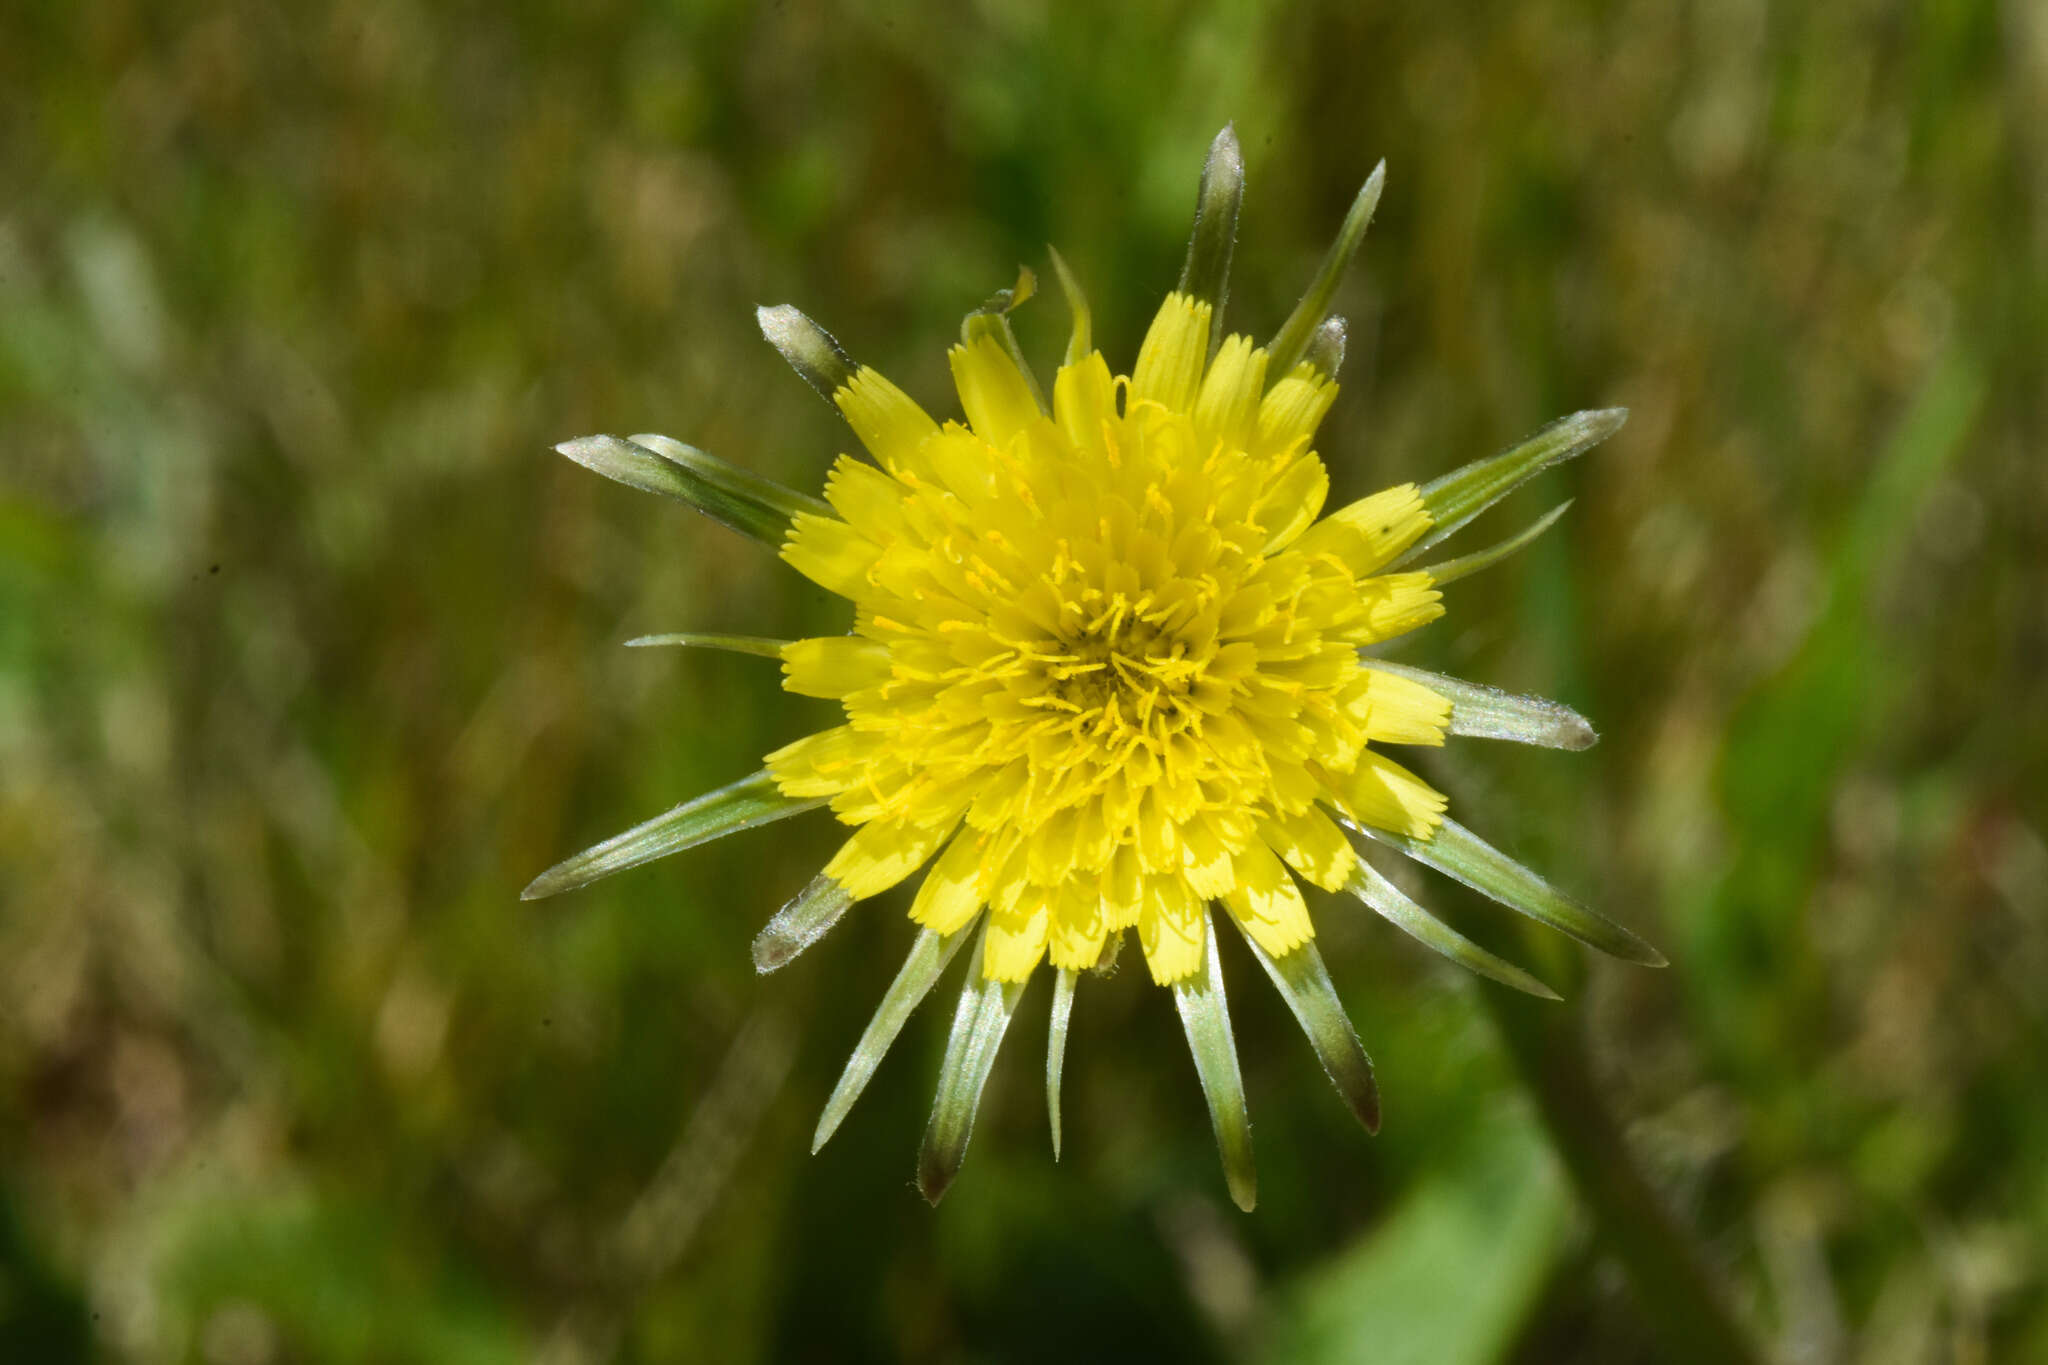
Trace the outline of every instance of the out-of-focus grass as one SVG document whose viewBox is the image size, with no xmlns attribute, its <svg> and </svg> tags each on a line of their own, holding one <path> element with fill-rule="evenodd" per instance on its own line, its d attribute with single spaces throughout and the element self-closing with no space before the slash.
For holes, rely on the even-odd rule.
<svg viewBox="0 0 2048 1365">
<path fill-rule="evenodd" d="M 1358 1136 L 1277 1002 L 1251 987 L 1234 1000 L 1258 1130 L 1261 1211 L 1229 1211 L 1178 1027 L 1139 971 L 1083 993 L 1073 1024 L 1065 1163 L 1046 1154 L 1033 1022 L 1015 1029 L 963 1180 L 936 1213 L 907 1187 L 940 1031 L 922 1015 L 831 1147 L 805 1155 L 815 1110 L 909 939 L 895 904 L 866 909 L 778 977 L 753 979 L 746 939 L 831 846 L 825 821 L 780 825 L 536 906 L 516 889 L 555 857 L 743 771 L 826 713 L 777 691 L 762 661 L 615 649 L 642 630 L 838 630 L 834 606 L 728 532 L 592 478 L 546 450 L 588 430 L 662 430 L 806 486 L 846 438 L 752 332 L 753 303 L 794 300 L 935 406 L 956 318 L 1056 240 L 1093 293 L 1099 338 L 1124 357 L 1174 272 L 1206 138 L 1234 117 L 1252 177 L 1231 309 L 1258 332 L 1278 322 L 1372 161 L 1389 159 L 1389 190 L 1344 306 L 1354 344 L 1323 446 L 1339 498 L 1450 467 L 1578 406 L 1630 405 L 1629 429 L 1500 518 L 1577 497 L 1565 526 L 1515 565 L 1459 586 L 1413 658 L 1581 705 L 1606 741 L 1580 757 L 1461 745 L 1427 766 L 1482 829 L 1671 949 L 1668 974 L 1597 967 L 1582 1000 L 1638 1150 L 1767 1336 L 1807 1358 L 2017 1360 L 2047 1357 L 2048 741 L 2048 409 L 2048 18 L 2025 2 L 1415 7 L 710 5 L 177 7 L 28 0 L 0 14 L 0 1277 L 0 1357 L 224 1362 L 1135 1357 L 1654 1359 L 1651 1337 L 1595 1243 L 1496 1182 L 1530 1121 L 1465 984 L 1342 904 L 1320 907 L 1327 956 L 1383 1073 L 1386 1131 Z M 1050 360 L 1064 321 L 1034 303 L 1019 329 Z"/>
</svg>

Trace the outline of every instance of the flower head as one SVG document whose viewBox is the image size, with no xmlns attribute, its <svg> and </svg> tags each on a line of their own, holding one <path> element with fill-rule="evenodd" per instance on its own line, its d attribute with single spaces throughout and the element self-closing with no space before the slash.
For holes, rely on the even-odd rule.
<svg viewBox="0 0 2048 1365">
<path fill-rule="evenodd" d="M 1341 1092 L 1370 1130 L 1379 1119 L 1371 1066 L 1336 1001 L 1301 885 L 1351 893 L 1429 946 L 1500 982 L 1547 995 L 1547 988 L 1434 920 L 1361 858 L 1353 839 L 1375 839 L 1607 952 L 1646 963 L 1661 960 L 1630 933 L 1571 901 L 1449 819 L 1444 797 L 1385 750 L 1467 733 L 1577 749 L 1593 742 L 1591 727 L 1567 709 L 1403 667 L 1365 653 L 1442 615 L 1441 585 L 1518 549 L 1557 517 L 1478 554 L 1415 568 L 1416 558 L 1529 476 L 1604 439 L 1623 419 L 1616 409 L 1566 417 L 1515 448 L 1420 487 L 1403 483 L 1322 516 L 1328 480 L 1314 437 L 1336 393 L 1345 330 L 1325 310 L 1376 206 L 1384 170 L 1370 177 L 1301 305 L 1268 344 L 1223 331 L 1221 317 L 1243 173 L 1230 129 L 1211 148 L 1183 279 L 1161 305 L 1127 375 L 1092 347 L 1086 301 L 1055 255 L 1075 332 L 1047 396 L 1019 351 L 1006 315 L 1031 292 L 1030 273 L 968 318 L 949 360 L 965 421 L 940 421 L 791 307 L 761 310 L 762 331 L 846 419 L 873 460 L 841 455 L 818 502 L 663 437 L 585 437 L 563 453 L 619 480 L 673 495 L 773 545 L 797 571 L 854 604 L 852 633 L 790 642 L 680 634 L 633 642 L 714 645 L 779 656 L 788 690 L 839 702 L 845 722 L 775 750 L 762 773 L 670 811 L 543 874 L 526 894 L 545 895 L 725 833 L 825 804 L 853 831 L 820 874 L 756 939 L 756 965 L 771 971 L 821 936 L 848 907 L 925 871 L 909 909 L 918 938 L 821 1118 L 816 1143 L 828 1139 L 913 1009 L 968 938 L 975 942 L 920 1166 L 920 1187 L 935 1201 L 958 1170 L 983 1082 L 1028 976 L 1048 962 L 1057 979 L 1047 1088 L 1057 1151 L 1059 1072 L 1078 972 L 1107 966 L 1133 929 L 1153 981 L 1173 991 L 1205 1090 L 1234 1198 L 1253 1201 L 1249 1132 L 1213 937 L 1218 917 L 1234 924 L 1293 1009 Z"/>
</svg>

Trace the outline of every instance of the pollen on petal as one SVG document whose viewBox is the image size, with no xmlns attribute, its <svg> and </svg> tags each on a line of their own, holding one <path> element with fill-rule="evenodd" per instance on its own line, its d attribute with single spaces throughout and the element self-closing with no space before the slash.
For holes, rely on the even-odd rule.
<svg viewBox="0 0 2048 1365">
<path fill-rule="evenodd" d="M 1177 292 L 1166 296 L 1141 346 L 1131 379 L 1132 402 L 1155 402 L 1171 412 L 1187 412 L 1197 392 L 1206 360 L 1212 308 L 1208 303 Z"/>
</svg>

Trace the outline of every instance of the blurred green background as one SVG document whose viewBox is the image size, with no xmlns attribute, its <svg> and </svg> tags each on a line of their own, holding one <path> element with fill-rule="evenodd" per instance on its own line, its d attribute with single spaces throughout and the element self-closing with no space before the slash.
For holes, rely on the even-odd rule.
<svg viewBox="0 0 2048 1365">
<path fill-rule="evenodd" d="M 962 314 L 1056 242 L 1093 295 L 1098 341 L 1122 365 L 1178 268 L 1201 155 L 1234 119 L 1250 169 L 1231 316 L 1261 335 L 1282 319 L 1364 175 L 1384 155 L 1389 189 L 1340 307 L 1354 320 L 1343 394 L 1322 436 L 1338 499 L 1449 469 L 1577 407 L 1629 405 L 1621 436 L 1522 494 L 1476 540 L 1573 496 L 1563 527 L 1506 567 L 1448 590 L 1450 613 L 1403 657 L 1580 706 L 1605 738 L 1580 756 L 1463 742 L 1423 763 L 1473 826 L 1665 947 L 1669 972 L 1596 964 L 1572 1000 L 1631 1145 L 1761 1336 L 1796 1361 L 2041 1361 L 2048 1339 L 2048 8 L 2027 0 L 1301 6 L 1138 4 L 173 4 L 18 0 L 0 12 L 0 1359 L 367 1362 L 1125 1359 L 1452 1362 L 1659 1359 L 1653 1327 L 1579 1210 L 1479 1003 L 1478 988 L 1348 902 L 1317 906 L 1326 955 L 1382 1076 L 1385 1131 L 1361 1135 L 1247 956 L 1225 945 L 1264 1179 L 1256 1215 L 1229 1207 L 1178 1022 L 1140 970 L 1082 990 L 1067 1067 L 1066 1159 L 1051 1162 L 1041 1101 L 1042 977 L 997 1069 L 963 1178 L 935 1212 L 908 1183 L 950 1006 L 922 1012 L 832 1146 L 809 1156 L 811 1123 L 910 938 L 899 898 L 865 908 L 780 975 L 754 977 L 748 939 L 833 847 L 821 816 L 756 831 L 542 904 L 516 893 L 556 858 L 755 766 L 830 710 L 780 693 L 763 660 L 616 648 L 642 631 L 836 632 L 845 612 L 749 542 L 553 456 L 552 442 L 593 431 L 660 430 L 806 487 L 850 438 L 756 334 L 754 304 L 794 301 L 935 408 L 952 411 L 942 354 Z M 1044 299 L 1018 316 L 1027 350 L 1054 359 L 1065 313 Z M 1474 926 L 1441 881 L 1418 890 Z"/>
</svg>

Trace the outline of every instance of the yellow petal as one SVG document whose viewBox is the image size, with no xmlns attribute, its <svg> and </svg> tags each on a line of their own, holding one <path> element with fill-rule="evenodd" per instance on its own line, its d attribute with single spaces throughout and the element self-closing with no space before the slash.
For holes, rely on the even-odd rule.
<svg viewBox="0 0 2048 1365">
<path fill-rule="evenodd" d="M 1127 844 L 1117 849 L 1101 878 L 1100 886 L 1107 926 L 1110 930 L 1120 931 L 1138 924 L 1147 903 L 1147 883 L 1136 848 Z"/>
<path fill-rule="evenodd" d="M 1045 888 L 1031 887 L 1011 912 L 991 915 L 985 940 L 983 972 L 986 979 L 1012 982 L 1025 980 L 1044 954 L 1050 922 L 1050 897 Z"/>
<path fill-rule="evenodd" d="M 1221 899 L 1250 936 L 1270 954 L 1281 957 L 1312 937 L 1314 933 L 1302 895 L 1274 853 L 1262 843 L 1255 843 L 1235 856 L 1238 883 Z"/>
<path fill-rule="evenodd" d="M 1354 642 L 1364 644 L 1396 637 L 1442 616 L 1441 594 L 1434 586 L 1434 580 L 1425 572 L 1374 575 L 1360 582 L 1359 587 L 1362 602 L 1366 609 L 1367 634 Z"/>
<path fill-rule="evenodd" d="M 973 830 L 965 830 L 955 837 L 927 874 L 909 911 L 912 920 L 938 933 L 945 934 L 956 932 L 967 924 L 984 903 L 978 884 L 979 871 L 989 837 Z"/>
<path fill-rule="evenodd" d="M 1052 965 L 1064 969 L 1079 970 L 1094 967 L 1100 958 L 1107 927 L 1103 901 L 1096 891 L 1096 878 L 1075 876 L 1061 887 L 1052 902 L 1052 916 L 1049 937 L 1049 954 Z"/>
<path fill-rule="evenodd" d="M 854 529 L 879 544 L 887 544 L 904 534 L 903 502 L 909 491 L 907 486 L 882 470 L 847 456 L 841 456 L 835 463 L 826 484 L 826 499 Z"/>
<path fill-rule="evenodd" d="M 938 431 L 938 424 L 910 397 L 872 368 L 864 366 L 832 396 L 849 424 L 869 451 L 891 472 L 912 472 L 921 476 L 928 472 L 920 454 L 923 442 Z"/>
<path fill-rule="evenodd" d="M 1091 352 L 1076 363 L 1064 366 L 1055 375 L 1053 401 L 1055 421 L 1068 441 L 1078 451 L 1093 453 L 1102 450 L 1104 425 L 1116 420 L 1114 381 L 1106 361 L 1099 352 Z"/>
<path fill-rule="evenodd" d="M 887 682 L 892 674 L 888 647 L 877 641 L 857 636 L 840 636 L 797 640 L 782 648 L 786 690 L 802 695 L 834 699 Z"/>
<path fill-rule="evenodd" d="M 1165 298 L 1141 346 L 1131 381 L 1132 402 L 1155 401 L 1174 412 L 1187 412 L 1197 392 L 1206 360 L 1212 305 L 1177 292 Z"/>
<path fill-rule="evenodd" d="M 1304 453 L 1288 464 L 1254 506 L 1250 519 L 1269 533 L 1263 552 L 1271 553 L 1290 545 L 1316 520 L 1327 496 L 1329 480 L 1322 462 L 1312 453 Z"/>
<path fill-rule="evenodd" d="M 1394 674 L 1368 668 L 1364 671 L 1362 693 L 1352 702 L 1351 713 L 1370 741 L 1439 746 L 1443 744 L 1452 706 L 1449 700 L 1420 682 Z"/>
<path fill-rule="evenodd" d="M 1350 816 L 1359 823 L 1427 840 L 1441 820 L 1447 800 L 1415 774 L 1372 750 L 1361 751 L 1356 767 L 1342 781 L 1341 801 Z"/>
<path fill-rule="evenodd" d="M 973 431 L 988 443 L 1002 448 L 1042 416 L 1029 384 L 1003 346 L 991 336 L 981 335 L 950 350 L 949 359 L 959 396 Z"/>
<path fill-rule="evenodd" d="M 1303 362 L 1268 391 L 1260 407 L 1257 426 L 1257 448 L 1260 453 L 1284 450 L 1295 442 L 1311 438 L 1337 395 L 1338 384 L 1322 376 L 1308 362 Z"/>
<path fill-rule="evenodd" d="M 1372 574 L 1412 544 L 1432 523 L 1416 486 L 1411 483 L 1389 488 L 1346 506 L 1310 528 L 1293 546 L 1296 550 L 1309 555 L 1330 554 L 1341 560 L 1356 578 Z"/>
<path fill-rule="evenodd" d="M 794 797 L 833 796 L 861 782 L 874 742 L 846 724 L 832 729 L 808 735 L 767 755 L 765 763 L 783 794 Z"/>
<path fill-rule="evenodd" d="M 1311 807 L 1296 814 L 1275 816 L 1261 823 L 1259 833 L 1265 844 L 1306 880 L 1326 890 L 1336 891 L 1346 883 L 1357 861 L 1357 855 L 1342 830 L 1319 809 Z"/>
<path fill-rule="evenodd" d="M 1267 355 L 1263 348 L 1255 348 L 1249 337 L 1235 334 L 1224 341 L 1203 380 L 1192 412 L 1198 429 L 1212 441 L 1221 440 L 1231 447 L 1242 449 L 1248 442 L 1264 388 Z"/>
<path fill-rule="evenodd" d="M 1165 986 L 1189 976 L 1203 968 L 1205 935 L 1203 904 L 1178 877 L 1152 878 L 1148 893 L 1148 904 L 1138 923 L 1140 941 L 1154 983 Z"/>
<path fill-rule="evenodd" d="M 870 589 L 868 573 L 880 556 L 880 547 L 840 520 L 808 513 L 798 513 L 793 520 L 790 534 L 781 551 L 782 558 L 815 583 L 845 598 L 856 599 Z"/>
<path fill-rule="evenodd" d="M 836 853 L 822 872 L 843 886 L 856 901 L 872 897 L 903 880 L 924 863 L 952 829 L 951 822 L 930 826 L 918 826 L 892 820 L 875 820 L 862 826 Z"/>
</svg>

